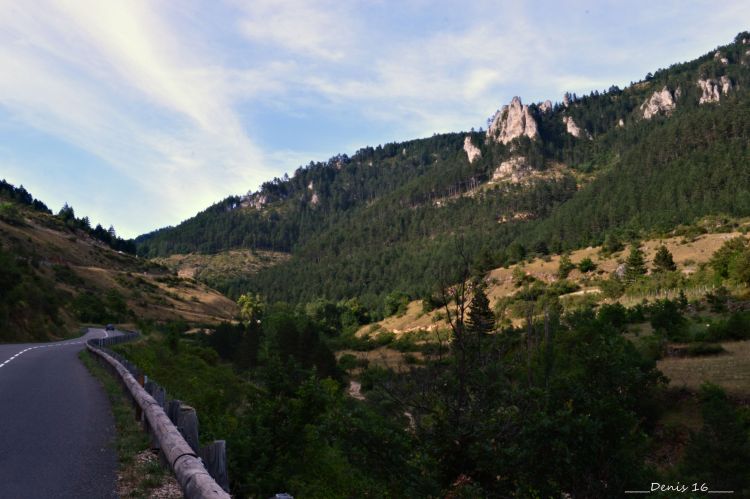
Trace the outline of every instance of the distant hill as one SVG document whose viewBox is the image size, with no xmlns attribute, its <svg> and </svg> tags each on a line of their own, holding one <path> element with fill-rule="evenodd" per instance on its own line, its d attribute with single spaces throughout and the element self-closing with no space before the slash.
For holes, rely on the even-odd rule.
<svg viewBox="0 0 750 499">
<path fill-rule="evenodd" d="M 80 227 L 82 221 L 61 211 L 61 215 L 53 215 L 41 201 L 35 200 L 25 190 L 3 182 L 0 189 L 0 342 L 54 339 L 75 333 L 80 323 L 135 323 L 139 321 L 182 320 L 192 322 L 216 322 L 233 318 L 237 307 L 232 301 L 202 284 L 177 278 L 165 267 L 112 248 L 129 244 L 115 236 L 103 241 L 88 227 Z"/>
<path fill-rule="evenodd" d="M 607 236 L 625 239 L 663 232 L 710 214 L 750 215 L 750 151 L 750 36 L 745 31 L 732 42 L 694 60 L 660 69 L 624 89 L 615 87 L 581 96 L 566 94 L 561 101 L 524 104 L 519 97 L 496 112 L 488 122 L 488 130 L 449 134 L 361 149 L 351 157 L 343 155 L 299 168 L 293 175 L 265 183 L 259 191 L 225 199 L 179 225 L 141 236 L 136 240 L 138 255 L 153 257 L 190 253 L 215 254 L 241 248 L 291 253 L 291 257 L 257 272 L 231 294 L 250 289 L 264 294 L 271 300 L 304 301 L 358 297 L 377 315 L 383 311 L 384 295 L 398 290 L 415 299 L 430 294 L 439 276 L 459 258 L 470 258 L 478 269 L 489 270 L 530 256 L 601 244 Z"/>
</svg>

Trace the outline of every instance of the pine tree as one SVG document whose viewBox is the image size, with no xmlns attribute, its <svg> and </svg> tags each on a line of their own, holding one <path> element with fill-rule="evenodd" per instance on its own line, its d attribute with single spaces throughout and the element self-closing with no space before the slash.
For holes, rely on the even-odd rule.
<svg viewBox="0 0 750 499">
<path fill-rule="evenodd" d="M 676 271 L 676 265 L 673 260 L 673 256 L 671 252 L 662 244 L 657 250 L 653 261 L 654 265 L 654 271 L 659 272 Z"/>
<path fill-rule="evenodd" d="M 567 278 L 569 274 L 575 267 L 570 258 L 567 252 L 560 257 L 559 265 L 557 275 L 558 279 L 563 279 Z"/>
<path fill-rule="evenodd" d="M 638 245 L 632 245 L 629 255 L 626 261 L 625 280 L 630 283 L 631 283 L 646 273 L 646 269 L 644 255 L 642 251 Z"/>
<path fill-rule="evenodd" d="M 492 332 L 495 328 L 495 318 L 490 306 L 483 284 L 474 285 L 474 290 L 473 297 L 469 306 L 468 317 L 466 322 L 467 330 L 474 333 L 483 334 Z"/>
</svg>

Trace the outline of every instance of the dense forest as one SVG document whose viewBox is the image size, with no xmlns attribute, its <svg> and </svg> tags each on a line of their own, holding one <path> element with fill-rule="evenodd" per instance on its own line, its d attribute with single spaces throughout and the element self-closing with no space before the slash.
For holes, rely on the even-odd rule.
<svg viewBox="0 0 750 499">
<path fill-rule="evenodd" d="M 417 298 L 429 294 L 436 284 L 437 270 L 450 261 L 458 238 L 480 267 L 497 267 L 534 255 L 599 244 L 608 236 L 623 238 L 663 231 L 709 214 L 750 215 L 749 178 L 743 170 L 749 159 L 746 145 L 750 132 L 750 73 L 743 33 L 730 43 L 693 61 L 661 69 L 626 88 L 613 87 L 584 96 L 566 95 L 567 104 L 556 104 L 548 111 L 533 103 L 529 107 L 539 126 L 539 140 L 518 139 L 507 145 L 486 139 L 483 132 L 458 133 L 361 149 L 352 156 L 341 155 L 297 169 L 292 176 L 266 182 L 258 192 L 225 199 L 178 226 L 159 230 L 137 238 L 138 254 L 148 257 L 191 252 L 215 253 L 233 248 L 265 249 L 292 253 L 291 259 L 260 272 L 257 276 L 223 283 L 221 290 L 233 297 L 247 291 L 260 292 L 271 299 L 303 303 L 317 298 L 338 299 L 358 297 L 377 315 L 383 311 L 385 294 L 396 290 Z M 488 183 L 498 163 L 521 155 L 537 172 L 528 181 L 517 183 Z M 665 86 L 674 97 L 675 108 L 669 113 L 644 120 L 642 104 Z M 697 80 L 716 80 L 728 77 L 732 88 L 716 102 L 699 105 L 701 93 Z M 483 155 L 470 163 L 462 145 L 467 134 Z M 577 138 L 567 132 L 563 121 L 568 116 L 585 132 Z"/>
</svg>

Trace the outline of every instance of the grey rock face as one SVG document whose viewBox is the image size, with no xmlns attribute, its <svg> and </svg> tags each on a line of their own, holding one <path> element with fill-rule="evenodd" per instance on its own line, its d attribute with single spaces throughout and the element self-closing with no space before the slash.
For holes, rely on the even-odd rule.
<svg viewBox="0 0 750 499">
<path fill-rule="evenodd" d="M 703 93 L 699 99 L 699 104 L 714 103 L 719 102 L 722 95 L 727 95 L 732 89 L 732 81 L 726 76 L 722 76 L 718 81 L 713 79 L 699 79 L 697 84 Z"/>
<path fill-rule="evenodd" d="M 497 141 L 507 144 L 517 138 L 524 136 L 528 137 L 532 140 L 536 140 L 539 137 L 537 124 L 527 105 L 523 105 L 519 97 L 514 97 L 509 105 L 503 106 L 493 117 L 489 128 L 487 134 L 488 139 Z"/>
<path fill-rule="evenodd" d="M 641 109 L 643 113 L 643 117 L 648 120 L 659 114 L 670 115 L 676 107 L 676 104 L 672 95 L 672 94 L 666 86 L 661 91 L 657 91 L 646 101 L 642 104 Z"/>
<path fill-rule="evenodd" d="M 463 148 L 467 155 L 469 163 L 473 163 L 477 159 L 481 158 L 481 150 L 471 142 L 471 137 L 466 135 Z"/>
</svg>

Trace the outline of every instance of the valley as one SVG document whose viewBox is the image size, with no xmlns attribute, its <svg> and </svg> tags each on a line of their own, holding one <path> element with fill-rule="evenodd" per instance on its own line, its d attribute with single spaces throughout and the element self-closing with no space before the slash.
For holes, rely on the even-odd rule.
<svg viewBox="0 0 750 499">
<path fill-rule="evenodd" d="M 225 440 L 231 492 L 235 497 L 267 497 L 285 490 L 299 497 L 520 497 L 614 498 L 653 482 L 709 483 L 715 489 L 750 497 L 750 183 L 750 33 L 746 32 L 694 59 L 658 69 L 630 85 L 529 103 L 516 96 L 489 116 L 487 127 L 367 147 L 302 166 L 253 190 L 221 199 L 180 223 L 128 239 L 78 216 L 67 203 L 55 214 L 22 187 L 0 183 L 0 342 L 45 341 L 74 336 L 82 326 L 111 324 L 141 332 L 139 338 L 112 348 L 200 414 L 200 445 Z"/>
</svg>

